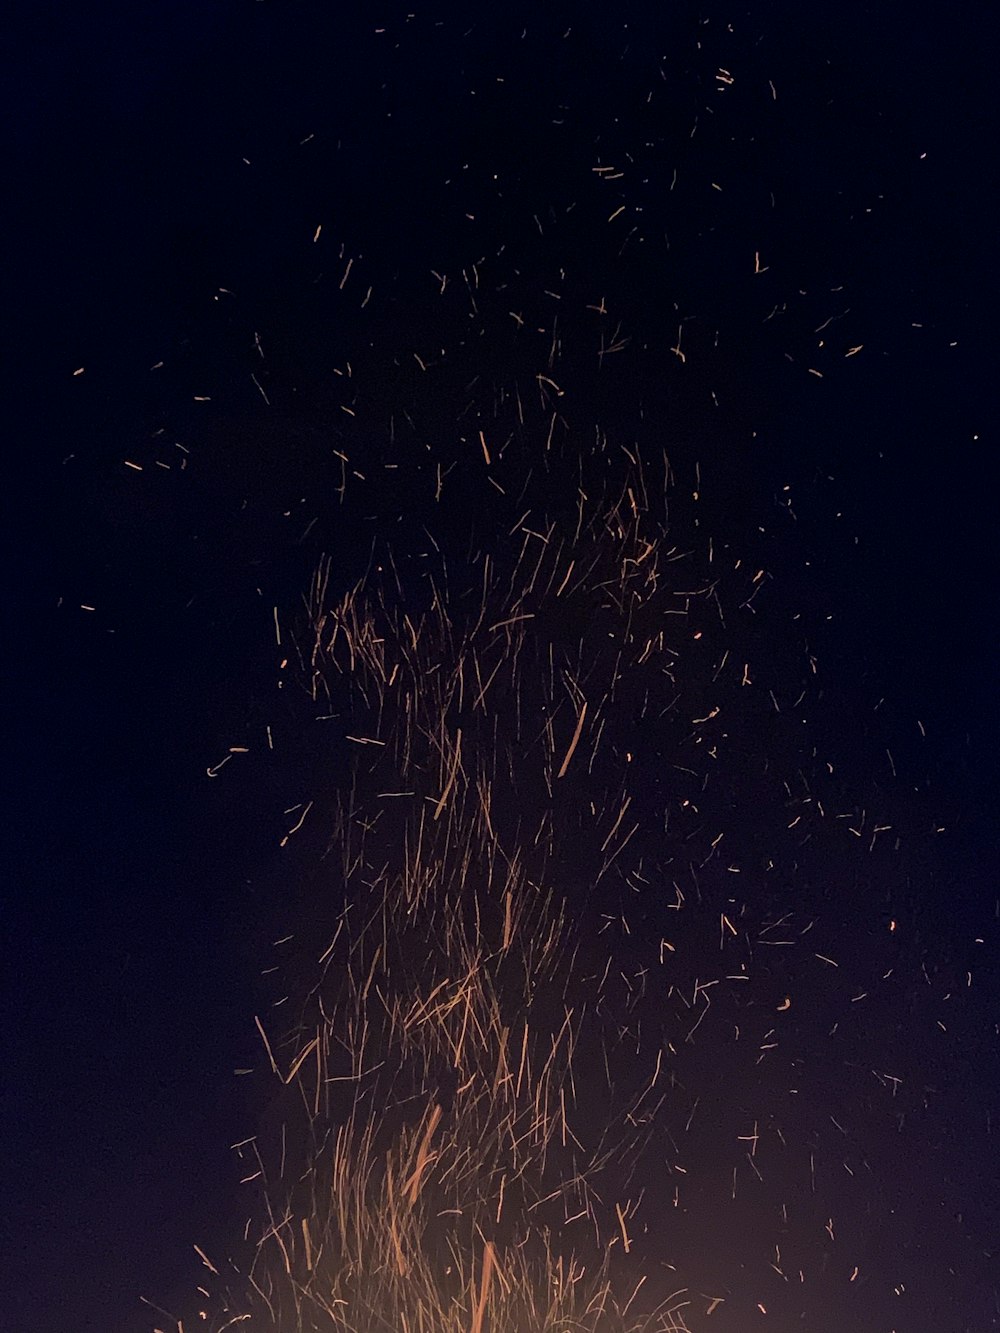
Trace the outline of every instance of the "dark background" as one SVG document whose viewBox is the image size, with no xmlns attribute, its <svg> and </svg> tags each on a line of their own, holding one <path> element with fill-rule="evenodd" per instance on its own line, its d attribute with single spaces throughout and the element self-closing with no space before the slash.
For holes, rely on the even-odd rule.
<svg viewBox="0 0 1000 1333">
<path fill-rule="evenodd" d="M 427 271 L 450 271 L 507 242 L 523 272 L 544 278 L 560 248 L 627 312 L 636 349 L 612 387 L 574 386 L 605 413 L 634 393 L 696 438 L 712 385 L 729 394 L 701 450 L 713 460 L 709 501 L 736 534 L 792 491 L 799 523 L 781 571 L 788 599 L 822 607 L 813 638 L 841 710 L 847 767 L 862 785 L 891 747 L 901 822 L 948 830 L 914 856 L 913 937 L 953 958 L 982 938 L 982 1042 L 942 1076 L 935 1121 L 958 1239 L 983 1271 L 999 1229 L 989 1170 L 954 1141 L 954 1125 L 982 1125 L 996 1097 L 996 573 L 993 485 L 994 134 L 986 8 L 953 6 L 929 19 L 907 6 L 688 8 L 626 16 L 587 3 L 544 16 L 447 10 L 380 16 L 364 6 L 172 3 L 165 6 L 35 6 L 8 37 L 5 120 L 12 145 L 5 276 L 8 793 L 3 906 L 3 1328 L 124 1330 L 152 1326 L 139 1294 L 164 1303 L 191 1282 L 193 1241 L 209 1248 L 241 1225 L 229 1148 L 259 1108 L 232 1069 L 256 1065 L 255 978 L 264 944 L 281 931 L 286 883 L 309 884 L 310 844 L 278 852 L 287 809 L 330 778 L 330 757 L 302 735 L 302 703 L 277 692 L 271 606 L 293 607 L 321 550 L 332 551 L 344 576 L 363 564 L 365 535 L 338 516 L 325 432 L 337 409 L 328 368 L 356 357 L 374 374 L 422 340 Z M 531 236 L 531 214 L 572 198 L 596 153 L 647 142 L 634 128 L 655 85 L 661 142 L 641 165 L 649 225 L 641 264 L 565 220 L 551 253 Z M 676 394 L 658 386 L 654 365 L 676 336 L 676 301 L 696 348 L 725 333 L 708 379 Z M 739 137 L 705 119 L 688 139 L 689 111 L 716 94 L 704 71 L 728 63 L 752 86 Z M 816 380 L 805 372 L 810 329 L 849 306 L 841 341 L 866 347 Z M 755 249 L 782 269 L 784 321 L 766 328 L 742 278 Z M 688 181 L 723 171 L 733 200 L 717 215 L 671 198 L 664 154 Z M 343 269 L 341 243 L 376 291 L 366 316 L 329 298 Z M 265 761 L 237 754 L 215 781 L 205 775 L 234 744 L 259 743 L 265 722 L 286 738 Z M 965 1327 L 971 1306 L 951 1305 L 948 1327 Z M 258 330 L 268 356 L 259 366 L 250 333 Z"/>
</svg>

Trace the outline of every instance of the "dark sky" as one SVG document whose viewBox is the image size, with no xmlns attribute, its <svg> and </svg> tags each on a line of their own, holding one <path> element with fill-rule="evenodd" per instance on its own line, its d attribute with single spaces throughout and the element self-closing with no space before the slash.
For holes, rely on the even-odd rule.
<svg viewBox="0 0 1000 1333">
<path fill-rule="evenodd" d="M 916 1016 L 923 987 L 971 984 L 940 1041 L 899 1033 L 877 1009 L 864 1041 L 909 1054 L 923 1081 L 923 1119 L 903 1146 L 891 1145 L 896 1213 L 915 1233 L 873 1283 L 940 1272 L 934 1295 L 891 1319 L 881 1293 L 864 1328 L 924 1331 L 1000 1327 L 1000 1222 L 995 1137 L 998 1061 L 996 588 L 993 366 L 995 130 L 985 9 L 953 5 L 927 18 L 905 5 L 787 6 L 572 6 L 539 14 L 500 6 L 385 13 L 360 4 L 173 4 L 33 7 L 9 39 L 5 118 L 13 152 L 5 269 L 9 784 L 4 909 L 2 1328 L 47 1332 L 171 1328 L 139 1296 L 182 1314 L 198 1272 L 192 1245 L 223 1249 L 244 1224 L 230 1147 L 264 1111 L 260 1083 L 231 1071 L 259 1066 L 260 973 L 270 942 L 309 914 L 325 843 L 318 828 L 281 848 L 289 809 L 344 780 L 346 746 L 318 727 L 304 691 L 281 679 L 272 608 L 293 624 L 317 559 L 327 553 L 344 590 L 364 572 L 375 539 L 415 552 L 429 511 L 389 476 L 342 505 L 340 449 L 362 470 L 386 457 L 389 417 L 427 438 L 478 438 L 499 382 L 535 374 L 537 348 L 505 342 L 501 321 L 560 286 L 561 382 L 573 424 L 668 448 L 686 497 L 700 468 L 699 532 L 766 561 L 775 609 L 745 641 L 780 676 L 786 634 L 802 632 L 824 673 L 809 753 L 836 753 L 841 787 L 888 814 L 901 849 L 837 896 L 807 867 L 800 892 L 824 903 L 851 951 L 851 914 L 867 891 L 906 934 L 897 963 Z M 496 520 L 459 469 L 442 539 L 460 552 Z M 588 305 L 605 300 L 629 345 L 599 367 L 583 358 Z M 458 276 L 480 263 L 485 278 L 480 312 L 440 303 L 434 273 Z M 450 354 L 438 397 L 422 389 L 412 358 Z M 731 837 L 750 847 L 757 835 L 736 775 Z"/>
</svg>

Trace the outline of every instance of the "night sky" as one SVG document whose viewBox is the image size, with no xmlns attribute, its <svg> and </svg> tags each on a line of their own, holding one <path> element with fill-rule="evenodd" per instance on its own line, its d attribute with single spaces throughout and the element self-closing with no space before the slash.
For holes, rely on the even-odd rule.
<svg viewBox="0 0 1000 1333">
<path fill-rule="evenodd" d="M 220 1328 L 252 1299 L 241 1255 L 267 1227 L 262 1193 L 231 1145 L 289 1124 L 294 1157 L 327 1171 L 318 1125 L 345 1123 L 339 1093 L 296 1139 L 296 1098 L 271 1072 L 264 1031 L 290 1068 L 340 911 L 390 902 L 372 993 L 428 987 L 465 911 L 493 929 L 476 837 L 519 853 L 527 898 L 524 937 L 542 940 L 562 903 L 570 943 L 527 984 L 540 1033 L 572 1004 L 581 1029 L 571 1122 L 544 1171 L 585 1158 L 617 1115 L 643 1142 L 600 1170 L 603 1221 L 566 1244 L 598 1244 L 628 1294 L 649 1275 L 630 1317 L 681 1290 L 687 1328 L 950 1333 L 1000 1327 L 1000 1006 L 994 473 L 995 125 L 986 6 L 953 5 L 930 18 L 904 5 L 385 6 L 172 1 L 155 7 L 36 5 L 8 36 L 5 119 L 12 144 L 5 274 L 8 787 L 4 884 L 2 1328 L 33 1333 Z M 462 1063 L 438 1068 L 429 1054 L 420 1080 L 405 1063 L 362 1104 L 390 1137 L 433 1122 L 443 1144 L 459 1144 L 481 1110 L 462 1111 Z M 384 792 L 407 776 L 434 835 L 420 852 L 460 886 L 404 912 L 396 881 L 420 816 Z M 523 1018 L 504 962 L 495 981 L 512 1032 Z M 517 1218 L 485 1237 L 502 1272 Z M 334 954 L 322 985 L 354 987 L 354 973 Z M 258 1307 L 247 1327 L 299 1327 L 290 1305 L 272 1326 Z M 306 1302 L 301 1327 L 343 1329 Z M 343 657 L 366 624 L 372 661 Z M 634 1108 L 655 1067 L 665 1097 Z M 481 664 L 498 668 L 486 722 Z M 470 814 L 496 773 L 494 813 Z M 401 684 L 377 677 L 394 650 Z"/>
</svg>

